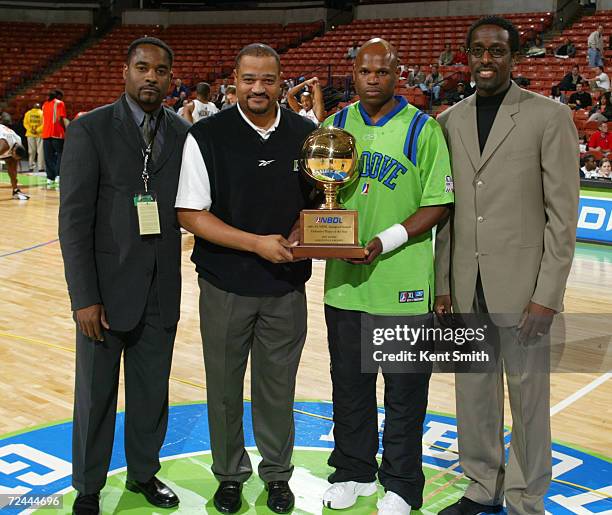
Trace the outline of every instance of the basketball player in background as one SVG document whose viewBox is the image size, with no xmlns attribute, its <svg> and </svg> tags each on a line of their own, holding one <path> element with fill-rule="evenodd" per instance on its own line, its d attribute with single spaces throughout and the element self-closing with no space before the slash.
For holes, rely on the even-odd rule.
<svg viewBox="0 0 612 515">
<path fill-rule="evenodd" d="M 196 87 L 197 98 L 184 105 L 182 116 L 189 122 L 193 124 L 202 119 L 216 114 L 219 110 L 216 106 L 210 99 L 211 93 L 211 89 L 209 84 L 205 82 L 199 82 Z"/>
<path fill-rule="evenodd" d="M 20 136 L 7 126 L 0 124 L 0 158 L 7 164 L 8 172 L 12 189 L 12 198 L 16 200 L 28 200 L 29 196 L 25 194 L 19 189 L 17 181 L 17 171 L 19 162 L 27 157 L 27 153 L 22 144 Z"/>
</svg>

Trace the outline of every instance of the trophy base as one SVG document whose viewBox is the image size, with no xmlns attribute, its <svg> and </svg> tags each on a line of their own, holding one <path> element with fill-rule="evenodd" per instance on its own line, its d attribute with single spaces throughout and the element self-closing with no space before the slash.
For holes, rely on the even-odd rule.
<svg viewBox="0 0 612 515">
<path fill-rule="evenodd" d="M 365 259 L 365 248 L 357 246 L 340 246 L 304 245 L 299 245 L 292 248 L 293 256 L 297 258 L 333 259 Z"/>
<path fill-rule="evenodd" d="M 300 244 L 292 249 L 294 257 L 299 258 L 340 259 L 365 259 L 365 248 L 358 245 L 358 214 L 357 210 L 333 209 L 314 210 L 302 210 L 300 214 Z"/>
</svg>

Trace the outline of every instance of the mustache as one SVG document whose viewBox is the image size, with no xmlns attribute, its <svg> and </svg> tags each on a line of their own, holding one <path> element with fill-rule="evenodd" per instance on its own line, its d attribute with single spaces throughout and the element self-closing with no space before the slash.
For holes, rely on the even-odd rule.
<svg viewBox="0 0 612 515">
<path fill-rule="evenodd" d="M 249 94 L 247 97 L 247 99 L 254 98 L 264 98 L 269 99 L 269 97 L 266 93 L 262 93 L 260 94 Z"/>
<path fill-rule="evenodd" d="M 159 92 L 160 91 L 158 87 L 151 85 L 145 85 L 140 88 L 139 91 L 141 91 L 145 89 L 153 90 L 157 92 Z"/>
</svg>

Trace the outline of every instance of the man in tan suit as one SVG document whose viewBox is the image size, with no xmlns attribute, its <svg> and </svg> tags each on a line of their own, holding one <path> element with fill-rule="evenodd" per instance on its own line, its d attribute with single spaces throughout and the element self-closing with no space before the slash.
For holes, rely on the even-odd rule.
<svg viewBox="0 0 612 515">
<path fill-rule="evenodd" d="M 443 515 L 471 515 L 500 512 L 504 497 L 509 515 L 544 515 L 543 498 L 551 481 L 550 386 L 548 371 L 530 356 L 548 330 L 554 314 L 561 311 L 565 286 L 574 254 L 579 188 L 578 138 L 568 107 L 520 88 L 510 80 L 513 63 L 519 47 L 518 33 L 511 23 L 499 17 L 486 17 L 474 24 L 468 34 L 469 64 L 478 92 L 445 111 L 438 119 L 448 140 L 455 184 L 455 208 L 449 219 L 438 227 L 436 247 L 436 313 L 441 316 L 450 313 L 504 313 L 499 332 L 497 373 L 456 373 L 456 393 L 460 462 L 470 483 L 463 499 L 439 512 Z M 503 418 L 504 395 L 503 373 L 506 369 L 513 424 L 509 462 L 505 465 Z"/>
</svg>

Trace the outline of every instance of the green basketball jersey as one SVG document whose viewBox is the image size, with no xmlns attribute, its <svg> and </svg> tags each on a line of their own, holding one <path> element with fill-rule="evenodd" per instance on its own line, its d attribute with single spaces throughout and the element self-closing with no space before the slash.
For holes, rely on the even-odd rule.
<svg viewBox="0 0 612 515">
<path fill-rule="evenodd" d="M 358 211 L 359 242 L 364 246 L 377 234 L 394 224 L 402 222 L 421 207 L 453 203 L 453 184 L 447 147 L 441 128 L 436 121 L 398 96 L 398 105 L 375 125 L 358 101 L 325 120 L 324 124 L 343 128 L 356 138 L 362 162 L 362 168 L 358 179 L 340 192 L 339 199 L 346 209 Z M 327 260 L 325 281 L 325 303 L 338 308 L 377 314 L 400 315 L 424 314 L 430 311 L 433 293 L 434 267 L 432 231 L 411 239 L 394 251 L 380 256 L 370 265 L 353 265 L 340 260 Z"/>
</svg>

